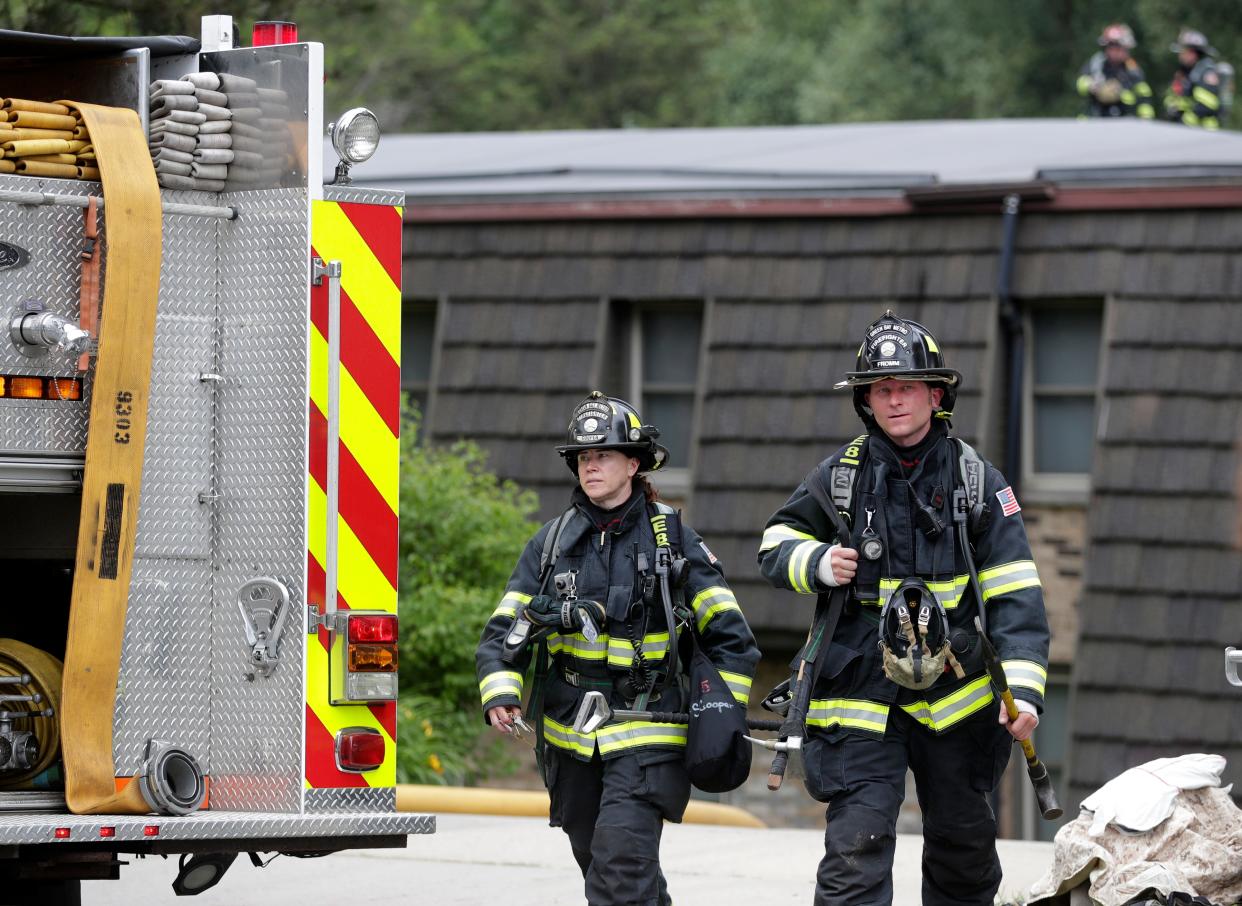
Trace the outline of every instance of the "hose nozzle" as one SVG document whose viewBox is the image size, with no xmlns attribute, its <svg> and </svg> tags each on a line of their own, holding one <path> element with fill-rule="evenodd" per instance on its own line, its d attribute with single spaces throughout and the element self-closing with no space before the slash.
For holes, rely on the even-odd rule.
<svg viewBox="0 0 1242 906">
<path fill-rule="evenodd" d="M 91 339 L 90 334 L 65 316 L 44 309 L 43 304 L 33 300 L 25 302 L 19 310 L 13 314 L 10 320 L 10 339 L 22 354 L 31 357 L 42 357 L 50 350 L 56 350 L 75 357 L 89 350 Z"/>
</svg>

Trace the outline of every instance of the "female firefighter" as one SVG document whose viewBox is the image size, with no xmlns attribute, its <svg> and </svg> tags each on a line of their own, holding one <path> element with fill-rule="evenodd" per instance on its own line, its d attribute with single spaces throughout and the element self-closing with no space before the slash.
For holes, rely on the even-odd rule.
<svg viewBox="0 0 1242 906">
<path fill-rule="evenodd" d="M 660 467 L 668 456 L 655 427 L 643 424 L 633 406 L 595 391 L 573 411 L 566 444 L 556 448 L 578 480 L 568 510 L 542 527 L 526 545 L 499 604 L 484 629 L 476 657 L 482 704 L 488 722 L 500 732 L 521 732 L 524 676 L 533 659 L 535 667 L 528 713 L 537 738 L 536 751 L 550 795 L 550 825 L 563 827 L 583 875 L 589 906 L 671 904 L 658 860 L 663 820 L 681 821 L 691 786 L 683 763 L 686 725 L 642 720 L 615 720 L 587 733 L 574 728 L 586 692 L 602 691 L 612 709 L 683 712 L 687 695 L 680 680 L 676 639 L 670 647 L 669 614 L 683 613 L 735 698 L 745 706 L 760 651 L 713 554 L 672 508 L 660 502 L 644 474 Z M 674 615 L 681 633 L 692 630 Z"/>
</svg>

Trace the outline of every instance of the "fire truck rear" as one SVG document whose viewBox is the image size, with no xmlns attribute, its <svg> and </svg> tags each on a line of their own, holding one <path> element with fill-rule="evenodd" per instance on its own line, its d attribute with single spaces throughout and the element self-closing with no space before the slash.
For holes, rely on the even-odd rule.
<svg viewBox="0 0 1242 906">
<path fill-rule="evenodd" d="M 324 165 L 323 45 L 299 41 L 290 23 L 260 23 L 244 48 L 228 16 L 205 17 L 202 38 L 61 38 L 0 31 L 0 317 L 0 549 L 4 577 L 0 643 L 0 902 L 76 902 L 80 880 L 117 878 L 124 853 L 177 856 L 177 894 L 196 893 L 214 884 L 239 853 L 323 854 L 350 848 L 405 846 L 408 834 L 435 832 L 434 817 L 396 813 L 397 557 L 401 194 L 351 187 L 348 168 L 372 154 L 379 137 L 375 118 L 361 107 L 339 118 L 330 131 L 341 162 Z"/>
</svg>

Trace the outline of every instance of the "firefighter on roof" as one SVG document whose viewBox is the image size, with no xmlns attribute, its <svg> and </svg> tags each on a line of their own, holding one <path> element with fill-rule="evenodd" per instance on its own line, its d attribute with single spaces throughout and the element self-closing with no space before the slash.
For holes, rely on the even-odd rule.
<svg viewBox="0 0 1242 906">
<path fill-rule="evenodd" d="M 1175 43 L 1169 49 L 1178 55 L 1178 67 L 1164 100 L 1166 118 L 1172 121 L 1211 130 L 1219 129 L 1224 115 L 1223 102 L 1224 79 L 1214 58 L 1218 53 L 1202 33 L 1192 29 L 1183 29 Z"/>
<path fill-rule="evenodd" d="M 614 709 L 684 712 L 686 700 L 666 614 L 682 603 L 695 623 L 701 645 L 738 701 L 746 705 L 760 651 L 715 557 L 671 507 L 659 502 L 644 473 L 657 469 L 668 456 L 653 426 L 644 425 L 631 405 L 595 391 L 573 411 L 566 444 L 557 448 L 578 481 L 567 512 L 543 526 L 525 547 L 498 607 L 485 627 L 476 655 L 483 709 L 489 722 L 502 732 L 523 728 L 523 680 L 534 649 L 535 677 L 527 714 L 538 735 L 537 751 L 550 795 L 550 825 L 563 827 L 584 877 L 587 903 L 662 906 L 671 903 L 658 859 L 663 821 L 680 821 L 691 793 L 684 762 L 686 725 L 640 721 L 611 722 L 590 733 L 574 731 L 575 716 L 587 691 L 604 691 Z M 675 555 L 670 578 L 676 601 L 665 601 L 656 578 L 658 545 Z M 548 658 L 530 641 L 542 634 Z"/>
<path fill-rule="evenodd" d="M 995 848 L 996 822 L 988 801 L 1006 766 L 1014 738 L 1027 738 L 1036 725 L 1043 700 L 1049 636 L 1040 584 L 1014 495 L 999 472 L 948 434 L 948 421 L 962 376 L 946 366 L 934 338 L 923 325 L 886 313 L 868 327 L 855 367 L 837 387 L 850 389 L 867 432 L 835 453 L 801 485 L 767 523 L 758 555 L 761 571 L 772 584 L 810 597 L 847 582 L 852 589 L 811 696 L 805 752 L 808 792 L 829 805 L 825 855 L 819 867 L 815 906 L 891 903 L 896 821 L 904 795 L 907 767 L 914 772 L 923 819 L 923 903 L 927 906 L 991 906 L 1002 876 Z M 991 689 L 973 619 L 979 607 L 986 608 L 986 625 L 1021 713 L 1013 724 Z M 978 604 L 969 588 L 969 571 L 954 519 L 955 500 L 970 513 L 968 533 L 984 601 Z M 831 487 L 819 496 L 849 520 L 851 537 L 836 537 L 832 522 L 806 484 L 827 475 Z"/>
<path fill-rule="evenodd" d="M 1101 50 L 1095 53 L 1083 67 L 1077 82 L 1078 93 L 1087 100 L 1087 115 L 1093 117 L 1137 116 L 1146 119 L 1154 118 L 1152 91 L 1141 68 L 1131 54 L 1136 45 L 1132 30 L 1125 23 L 1114 23 L 1104 29 L 1098 39 Z"/>
</svg>

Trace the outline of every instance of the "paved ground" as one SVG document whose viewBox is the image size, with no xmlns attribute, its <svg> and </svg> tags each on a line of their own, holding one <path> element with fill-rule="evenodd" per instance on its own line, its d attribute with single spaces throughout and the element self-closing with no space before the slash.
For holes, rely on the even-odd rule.
<svg viewBox="0 0 1242 906">
<path fill-rule="evenodd" d="M 449 814 L 438 817 L 436 834 L 411 838 L 407 850 L 346 853 L 308 861 L 281 857 L 260 871 L 242 855 L 219 885 L 191 901 L 175 898 L 169 886 L 176 873 L 175 860 L 145 859 L 122 869 L 121 882 L 84 882 L 84 906 L 111 906 L 177 902 L 242 906 L 308 906 L 321 903 L 364 902 L 370 906 L 393 904 L 458 904 L 512 906 L 582 906 L 581 880 L 563 834 L 541 819 Z M 666 828 L 662 859 L 677 906 L 731 906 L 735 904 L 810 904 L 815 866 L 822 852 L 821 830 L 732 828 L 684 824 Z M 1004 893 L 1026 890 L 1051 863 L 1052 844 L 1001 840 L 1000 853 L 1005 872 Z M 920 838 L 899 836 L 895 873 L 895 906 L 918 906 Z"/>
</svg>

